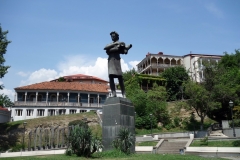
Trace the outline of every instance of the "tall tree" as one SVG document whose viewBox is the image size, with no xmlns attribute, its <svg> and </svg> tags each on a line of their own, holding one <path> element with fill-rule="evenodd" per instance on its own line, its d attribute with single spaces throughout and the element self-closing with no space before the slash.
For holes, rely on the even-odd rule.
<svg viewBox="0 0 240 160">
<path fill-rule="evenodd" d="M 6 54 L 8 44 L 12 42 L 7 40 L 7 35 L 8 31 L 2 31 L 1 25 L 0 28 L 0 78 L 3 78 L 4 76 L 7 72 L 7 70 L 11 67 L 9 66 L 4 66 L 5 59 L 4 57 L 5 52 Z M 2 85 L 0 85 L 0 89 L 3 89 L 4 86 Z"/>
<path fill-rule="evenodd" d="M 163 123 L 163 125 L 168 124 L 170 120 L 170 118 L 167 109 L 167 103 L 166 101 L 168 97 L 166 90 L 166 88 L 162 86 L 159 86 L 155 83 L 154 82 L 152 89 L 147 92 L 147 102 L 146 104 L 148 113 L 152 113 L 157 119 L 158 121 Z"/>
<path fill-rule="evenodd" d="M 181 87 L 183 83 L 184 82 L 188 80 L 189 80 L 189 76 L 186 70 L 183 66 L 179 66 L 175 67 L 172 67 L 165 70 L 161 75 L 162 77 L 166 79 L 167 83 L 166 87 L 168 95 L 169 95 L 169 100 L 174 100 L 179 99 L 183 96 L 180 95 L 182 94 Z"/>
<path fill-rule="evenodd" d="M 214 101 L 211 92 L 207 91 L 202 85 L 192 81 L 188 81 L 188 82 L 184 84 L 185 89 L 185 93 L 189 98 L 187 102 L 189 105 L 190 109 L 194 109 L 198 116 L 200 117 L 201 121 L 201 129 L 202 131 L 203 127 L 204 120 L 208 113 L 215 109 L 220 107 L 220 103 Z"/>
</svg>

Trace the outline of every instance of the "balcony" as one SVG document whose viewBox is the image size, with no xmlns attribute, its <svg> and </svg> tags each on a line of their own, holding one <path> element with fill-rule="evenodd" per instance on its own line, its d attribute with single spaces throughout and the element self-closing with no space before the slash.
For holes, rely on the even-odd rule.
<svg viewBox="0 0 240 160">
<path fill-rule="evenodd" d="M 152 63 L 152 64 L 147 66 L 144 68 L 138 68 L 138 72 L 141 73 L 147 69 L 151 66 L 153 68 L 168 68 L 173 67 L 180 66 L 180 64 L 170 64 L 172 65 L 168 64 L 160 64 Z"/>
<path fill-rule="evenodd" d="M 14 102 L 15 106 L 57 106 L 62 107 L 60 106 L 72 107 L 102 107 L 102 103 L 99 104 L 99 106 L 98 105 L 97 103 L 89 103 L 89 106 L 88 103 L 84 103 L 72 102 L 32 102 L 26 101 L 28 102 L 22 101 L 16 101 Z"/>
</svg>

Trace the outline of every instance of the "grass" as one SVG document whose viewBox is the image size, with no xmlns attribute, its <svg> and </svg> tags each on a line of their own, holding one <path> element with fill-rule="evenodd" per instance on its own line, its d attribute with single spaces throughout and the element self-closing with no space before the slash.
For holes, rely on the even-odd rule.
<svg viewBox="0 0 240 160">
<path fill-rule="evenodd" d="M 190 146 L 191 147 L 240 147 L 235 145 L 232 143 L 236 141 L 234 140 L 220 140 L 216 141 L 208 140 L 208 142 L 206 143 L 204 143 L 200 140 L 194 140 L 193 144 L 192 142 Z"/>
<path fill-rule="evenodd" d="M 147 141 L 143 142 L 136 142 L 135 145 L 138 146 L 157 146 L 155 145 L 159 142 L 157 141 Z"/>
<path fill-rule="evenodd" d="M 222 158 L 215 158 L 211 157 L 207 158 L 191 155 L 177 155 L 165 154 L 167 155 L 159 154 L 133 154 L 128 156 L 122 153 L 120 153 L 109 151 L 111 152 L 105 152 L 98 154 L 94 154 L 94 157 L 90 158 L 78 157 L 74 156 L 58 155 L 41 156 L 29 157 L 18 157 L 6 158 L 2 158 L 0 159 L 7 160 L 50 160 L 95 160 L 99 159 L 103 160 L 107 159 L 112 160 L 117 160 L 121 159 L 126 160 L 162 160 L 160 159 L 169 160 L 212 160 L 225 160 Z"/>
</svg>

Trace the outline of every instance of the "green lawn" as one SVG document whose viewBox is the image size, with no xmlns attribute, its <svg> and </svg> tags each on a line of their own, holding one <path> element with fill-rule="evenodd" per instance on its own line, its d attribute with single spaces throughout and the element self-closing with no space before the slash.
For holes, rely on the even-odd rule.
<svg viewBox="0 0 240 160">
<path fill-rule="evenodd" d="M 200 141 L 202 140 L 194 140 L 193 144 L 192 142 L 190 146 L 191 147 L 239 147 L 238 145 L 234 145 L 234 142 L 238 142 L 235 140 L 225 140 L 219 141 L 221 140 L 216 141 L 208 140 L 208 142 L 204 143 Z"/>
<path fill-rule="evenodd" d="M 120 154 L 121 155 L 113 154 L 107 154 L 103 157 L 86 158 L 73 156 L 58 155 L 42 156 L 29 157 L 25 157 L 7 158 L 2 158 L 0 159 L 7 160 L 44 160 L 42 159 L 47 160 L 98 160 L 98 159 L 102 160 L 106 159 L 113 160 L 123 159 L 124 160 L 207 160 L 225 160 L 222 158 L 206 158 L 197 156 L 189 155 L 172 155 L 168 154 L 164 155 L 160 154 L 134 154 L 129 156 Z"/>
<path fill-rule="evenodd" d="M 136 142 L 135 146 L 157 146 L 155 145 L 159 142 L 157 141 L 146 141 L 144 142 Z"/>
</svg>

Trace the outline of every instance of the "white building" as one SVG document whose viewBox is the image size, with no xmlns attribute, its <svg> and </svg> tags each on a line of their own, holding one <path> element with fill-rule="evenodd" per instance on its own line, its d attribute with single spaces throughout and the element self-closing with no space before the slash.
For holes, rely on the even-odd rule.
<svg viewBox="0 0 240 160">
<path fill-rule="evenodd" d="M 148 53 L 144 59 L 138 64 L 137 63 L 138 72 L 141 74 L 159 75 L 161 73 L 167 68 L 181 65 L 185 67 L 188 72 L 189 70 L 189 74 L 192 79 L 197 82 L 201 82 L 204 78 L 204 74 L 203 63 L 201 63 L 205 60 L 210 61 L 215 61 L 217 64 L 219 60 L 220 60 L 222 56 L 220 55 L 216 55 L 196 54 L 192 54 L 192 53 L 182 56 L 168 55 L 164 55 L 162 51 L 157 54 Z"/>
<path fill-rule="evenodd" d="M 29 119 L 50 116 L 66 114 L 72 114 L 91 111 L 91 110 L 100 111 L 102 110 L 102 105 L 105 101 L 109 94 L 108 88 L 109 90 L 108 82 L 104 80 L 97 77 L 80 74 L 75 75 L 67 76 L 61 78 L 50 81 L 38 83 L 30 85 L 15 88 L 16 93 L 15 98 L 14 105 L 12 108 L 11 118 L 13 121 Z"/>
</svg>

